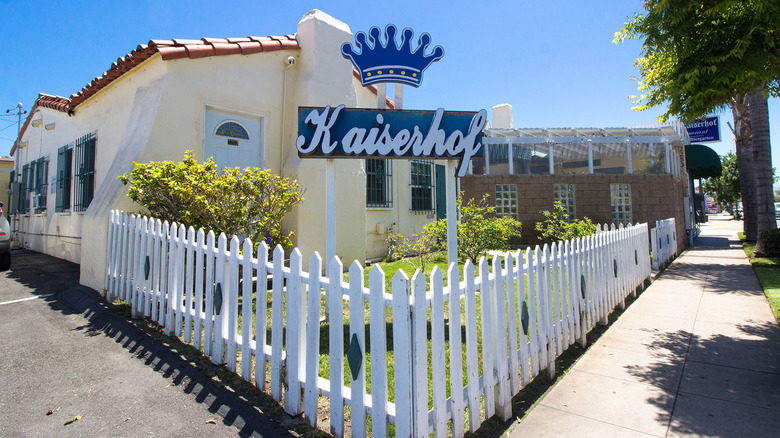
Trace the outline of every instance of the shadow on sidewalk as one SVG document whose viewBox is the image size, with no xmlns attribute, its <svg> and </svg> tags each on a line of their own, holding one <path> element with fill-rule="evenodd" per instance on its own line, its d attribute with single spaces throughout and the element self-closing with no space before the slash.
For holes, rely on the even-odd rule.
<svg viewBox="0 0 780 438">
<path fill-rule="evenodd" d="M 780 343 L 780 330 L 771 322 L 748 321 L 734 326 L 735 332 L 730 335 L 695 336 L 685 330 L 655 334 L 645 345 L 656 360 L 648 366 L 630 365 L 625 367 L 628 373 L 643 383 L 669 390 L 647 400 L 664 412 L 655 421 L 669 425 L 668 407 L 674 406 L 671 428 L 673 432 L 701 436 L 725 436 L 727 431 L 742 430 L 736 436 L 769 436 L 775 433 L 780 425 L 780 391 L 780 351 L 776 348 Z M 747 421 L 745 412 L 736 412 L 734 407 L 754 412 L 758 418 Z"/>
</svg>

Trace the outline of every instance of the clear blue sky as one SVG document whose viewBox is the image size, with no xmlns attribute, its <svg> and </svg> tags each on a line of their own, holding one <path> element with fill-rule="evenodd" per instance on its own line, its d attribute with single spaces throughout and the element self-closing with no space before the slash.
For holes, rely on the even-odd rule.
<svg viewBox="0 0 780 438">
<path fill-rule="evenodd" d="M 442 45 L 446 55 L 425 72 L 425 83 L 418 89 L 406 87 L 404 107 L 411 109 L 477 110 L 505 102 L 513 105 L 515 127 L 622 127 L 653 123 L 661 111 L 633 112 L 630 96 L 639 93 L 631 76 L 639 74 L 633 64 L 641 49 L 640 41 L 612 44 L 613 35 L 633 13 L 642 11 L 641 0 L 571 0 L 476 2 L 450 1 L 397 1 L 393 2 L 337 1 L 176 1 L 42 1 L 0 0 L 0 24 L 6 39 L 0 54 L 0 156 L 8 155 L 17 131 L 15 121 L 3 113 L 20 102 L 29 110 L 40 92 L 68 97 L 108 69 L 113 61 L 151 39 L 264 36 L 295 33 L 297 23 L 306 12 L 317 8 L 348 24 L 353 33 L 389 23 L 412 28 L 416 34 L 428 31 L 434 44 Z M 780 160 L 780 99 L 770 99 L 770 119 L 775 167 Z M 725 124 L 731 117 L 730 112 L 721 115 L 723 142 L 709 145 L 721 154 L 734 149 L 733 137 Z"/>
</svg>

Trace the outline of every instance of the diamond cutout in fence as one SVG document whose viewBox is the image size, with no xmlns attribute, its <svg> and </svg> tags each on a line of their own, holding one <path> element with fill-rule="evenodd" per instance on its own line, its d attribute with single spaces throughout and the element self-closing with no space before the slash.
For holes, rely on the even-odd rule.
<svg viewBox="0 0 780 438">
<path fill-rule="evenodd" d="M 353 334 L 351 339 L 349 348 L 347 352 L 347 358 L 351 373 L 353 381 L 357 379 L 361 369 L 362 364 L 363 356 L 361 352 L 357 334 Z"/>
<path fill-rule="evenodd" d="M 581 289 L 581 293 L 582 299 L 585 299 L 586 297 L 586 280 L 584 275 L 581 275 L 581 285 L 580 283 Z"/>
<path fill-rule="evenodd" d="M 638 265 L 638 250 L 635 249 L 635 265 Z"/>
<path fill-rule="evenodd" d="M 526 302 L 523 302 L 523 304 L 521 314 L 521 319 L 523 331 L 523 334 L 526 335 L 528 334 L 529 326 L 529 319 L 530 317 L 528 307 Z"/>
<path fill-rule="evenodd" d="M 146 256 L 144 266 L 144 270 L 145 280 L 147 280 L 149 279 L 150 267 L 150 263 L 149 258 L 150 257 Z"/>
<path fill-rule="evenodd" d="M 223 301 L 223 295 L 221 285 L 220 283 L 217 283 L 215 288 L 214 297 L 214 315 L 220 315 Z"/>
<path fill-rule="evenodd" d="M 618 270 L 618 265 L 616 259 L 613 259 L 614 277 L 617 278 Z"/>
</svg>

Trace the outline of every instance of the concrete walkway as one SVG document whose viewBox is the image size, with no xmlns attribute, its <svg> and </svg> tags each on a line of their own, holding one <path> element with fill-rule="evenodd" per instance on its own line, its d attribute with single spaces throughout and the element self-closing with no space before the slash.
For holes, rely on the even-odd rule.
<svg viewBox="0 0 780 438">
<path fill-rule="evenodd" d="M 514 437 L 541 436 L 648 437 L 685 436 L 764 437 L 780 435 L 780 332 L 757 280 L 736 236 L 742 222 L 714 220 L 702 226 L 702 235 L 693 247 L 682 254 L 625 312 L 544 397 L 521 422 L 512 427 L 508 434 Z"/>
</svg>

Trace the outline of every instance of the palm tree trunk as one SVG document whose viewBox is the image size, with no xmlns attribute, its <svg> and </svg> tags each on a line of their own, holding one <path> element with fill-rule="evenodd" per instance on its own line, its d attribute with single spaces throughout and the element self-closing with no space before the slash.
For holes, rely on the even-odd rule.
<svg viewBox="0 0 780 438">
<path fill-rule="evenodd" d="M 759 255 L 764 254 L 764 246 L 760 237 L 763 232 L 777 228 L 774 205 L 773 178 L 768 106 L 767 99 L 763 92 L 763 86 L 749 94 L 749 105 L 754 157 L 756 167 L 757 195 L 757 230 L 758 236 L 755 253 Z"/>
<path fill-rule="evenodd" d="M 756 241 L 757 235 L 757 219 L 756 214 L 757 202 L 755 170 L 748 103 L 746 95 L 736 95 L 732 101 L 732 112 L 734 120 L 734 133 L 735 139 L 740 191 L 743 205 L 743 231 L 748 241 Z"/>
</svg>

